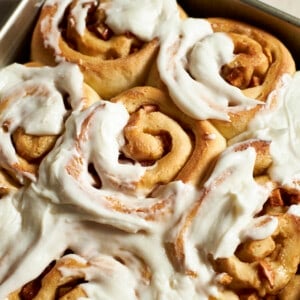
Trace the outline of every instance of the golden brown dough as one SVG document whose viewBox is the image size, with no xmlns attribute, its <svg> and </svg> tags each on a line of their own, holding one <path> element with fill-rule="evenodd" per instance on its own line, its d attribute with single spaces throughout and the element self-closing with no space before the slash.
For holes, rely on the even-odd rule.
<svg viewBox="0 0 300 300">
<path fill-rule="evenodd" d="M 5 170 L 0 168 L 0 200 L 1 198 L 1 197 L 10 193 L 11 192 L 16 191 L 19 187 L 18 183 L 13 180 L 14 179 L 10 177 Z"/>
<path fill-rule="evenodd" d="M 293 204 L 299 203 L 295 198 L 295 191 L 280 189 L 275 184 L 274 189 L 269 198 L 263 210 L 260 214 L 278 218 L 278 224 L 277 228 L 271 236 L 261 240 L 253 240 L 249 239 L 240 244 L 233 257 L 217 259 L 213 264 L 216 271 L 221 273 L 225 273 L 229 280 L 223 284 L 237 293 L 241 299 L 296 299 L 299 294 L 299 290 L 296 286 L 296 282 L 299 282 L 299 276 L 297 272 L 300 260 L 299 246 L 300 242 L 299 217 L 287 212 L 288 208 Z"/>
<path fill-rule="evenodd" d="M 71 1 L 63 18 L 60 22 L 62 27 L 57 28 L 50 22 L 45 26 L 46 19 L 57 17 L 58 11 L 58 4 L 54 5 L 47 5 L 43 7 L 38 21 L 36 24 L 32 39 L 31 48 L 31 58 L 45 64 L 53 65 L 62 59 L 79 65 L 84 75 L 86 82 L 96 90 L 102 98 L 108 99 L 127 89 L 144 83 L 146 77 L 150 67 L 156 57 L 159 42 L 155 39 L 149 42 L 142 42 L 130 33 L 122 35 L 115 35 L 108 27 L 105 23 L 105 12 L 93 4 L 93 0 L 89 3 L 90 11 L 83 37 L 76 32 L 74 21 L 67 13 L 71 7 L 78 1 Z M 54 47 L 46 42 L 56 29 L 59 33 L 58 50 Z"/>
<path fill-rule="evenodd" d="M 110 100 L 113 102 L 122 102 L 131 115 L 130 119 L 124 130 L 127 142 L 124 148 L 124 154 L 133 159 L 143 161 L 156 161 L 154 168 L 147 171 L 140 185 L 147 188 L 153 187 L 158 183 L 166 183 L 175 179 L 198 186 L 213 164 L 218 155 L 226 148 L 225 140 L 213 126 L 207 121 L 197 121 L 190 118 L 181 112 L 172 102 L 168 95 L 160 90 L 152 87 L 138 87 L 127 91 Z M 155 155 L 152 151 L 152 146 L 155 151 Z"/>
<path fill-rule="evenodd" d="M 81 297 L 86 297 L 86 293 L 78 286 L 85 281 L 85 275 L 75 270 L 87 267 L 85 263 L 72 258 L 72 256 L 66 256 L 56 262 L 51 263 L 42 273 L 39 277 L 31 281 L 18 290 L 12 293 L 8 296 L 8 300 L 13 300 L 54 299 L 64 300 L 71 299 L 78 299 Z M 72 273 L 72 268 L 74 270 L 73 274 L 69 276 L 65 276 L 60 272 L 60 268 L 68 268 Z"/>
<path fill-rule="evenodd" d="M 222 67 L 221 74 L 226 81 L 242 90 L 245 95 L 265 102 L 270 94 L 282 85 L 281 79 L 283 74 L 293 74 L 295 71 L 295 63 L 289 51 L 283 43 L 277 38 L 257 27 L 239 21 L 222 18 L 207 18 L 215 32 L 222 32 L 228 34 L 233 41 L 235 48 L 234 50 L 235 56 L 234 60 L 228 64 Z M 251 120 L 260 106 L 258 105 L 253 109 L 236 113 L 229 113 L 231 122 L 226 122 L 218 120 L 213 120 L 213 124 L 219 129 L 226 138 L 231 138 L 245 130 L 249 121 Z"/>
</svg>

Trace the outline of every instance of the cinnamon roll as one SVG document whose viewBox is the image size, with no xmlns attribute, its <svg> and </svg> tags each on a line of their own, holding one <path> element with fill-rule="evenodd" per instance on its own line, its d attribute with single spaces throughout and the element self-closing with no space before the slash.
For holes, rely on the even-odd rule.
<svg viewBox="0 0 300 300">
<path fill-rule="evenodd" d="M 112 298 L 117 299 L 122 295 L 122 299 L 136 299 L 143 287 L 146 288 L 151 275 L 145 266 L 139 264 L 138 260 L 132 256 L 126 255 L 113 258 L 106 255 L 99 255 L 95 257 L 85 258 L 77 254 L 71 253 L 65 255 L 49 264 L 41 274 L 35 279 L 27 283 L 22 287 L 8 296 L 8 300 L 28 299 L 79 299 L 83 298 L 96 299 Z M 127 280 L 123 283 L 120 279 Z M 139 270 L 140 274 L 136 274 Z"/>
<path fill-rule="evenodd" d="M 290 289 L 298 278 L 297 271 L 299 266 L 300 256 L 298 249 L 300 240 L 299 223 L 299 213 L 296 208 L 300 203 L 293 204 L 293 197 L 288 197 L 287 191 L 281 190 L 279 193 L 276 189 L 271 195 L 263 211 L 269 220 L 276 220 L 275 229 L 271 236 L 255 238 L 250 236 L 244 242 L 240 244 L 233 256 L 226 258 L 218 258 L 214 263 L 214 267 L 218 272 L 227 274 L 230 278 L 227 282 L 227 287 L 235 291 L 240 295 L 252 295 L 256 300 L 260 297 L 272 297 L 272 295 L 278 295 L 279 299 L 287 299 L 286 293 L 291 292 L 291 295 L 297 295 L 297 288 Z M 280 205 L 283 195 L 285 199 Z M 265 224 L 266 218 L 263 222 Z"/>
<path fill-rule="evenodd" d="M 127 91 L 109 101 L 102 101 L 92 106 L 83 112 L 70 116 L 66 123 L 66 131 L 57 147 L 45 158 L 40 167 L 41 174 L 52 174 L 50 181 L 47 176 L 40 175 L 38 184 L 56 191 L 51 200 L 58 203 L 69 203 L 83 208 L 97 220 L 129 231 L 145 229 L 155 220 L 162 220 L 165 216 L 174 211 L 174 192 L 165 187 L 179 181 L 189 184 L 198 185 L 219 153 L 225 148 L 225 140 L 208 121 L 195 121 L 182 114 L 165 94 L 158 89 L 147 87 L 139 87 Z"/>
<path fill-rule="evenodd" d="M 203 270 L 200 266 L 205 263 L 210 273 L 210 280 L 214 280 L 219 285 L 220 295 L 211 299 L 227 299 L 223 292 L 229 295 L 229 299 L 268 299 L 274 297 L 286 297 L 288 291 L 297 296 L 297 288 L 293 288 L 293 282 L 297 280 L 300 254 L 298 250 L 300 241 L 299 228 L 299 190 L 288 190 L 279 187 L 268 178 L 263 179 L 253 178 L 255 172 L 262 170 L 257 174 L 264 174 L 271 164 L 270 155 L 266 150 L 270 145 L 262 141 L 255 141 L 233 145 L 222 153 L 210 178 L 204 185 L 201 195 L 170 235 L 167 244 L 171 259 L 178 270 L 194 277 L 203 276 Z M 261 161 L 270 161 L 265 166 L 261 166 Z M 235 186 L 234 179 L 235 175 L 239 183 Z M 199 268 L 196 267 L 195 259 L 199 260 Z M 212 211 L 218 215 L 212 217 Z M 237 191 L 238 185 L 242 190 Z M 243 171 L 249 172 L 247 176 Z"/>
<path fill-rule="evenodd" d="M 270 178 L 275 182 L 286 187 L 299 190 L 299 180 L 300 176 L 299 169 L 300 158 L 297 150 L 300 140 L 297 133 L 299 130 L 299 108 L 298 100 L 300 96 L 299 90 L 300 78 L 300 72 L 297 71 L 293 76 L 287 75 L 283 77 L 281 89 L 276 91 L 276 97 L 270 97 L 263 109 L 256 113 L 246 130 L 239 135 L 229 141 L 229 145 L 242 141 L 259 138 L 270 142 L 270 155 L 272 160 L 272 164 L 267 172 Z"/>
<path fill-rule="evenodd" d="M 107 23 L 106 9 L 105 7 L 110 5 L 110 1 L 88 1 L 67 0 L 63 1 L 47 1 L 43 7 L 33 33 L 31 48 L 31 59 L 52 65 L 63 60 L 78 64 L 84 75 L 85 81 L 97 91 L 102 98 L 108 99 L 127 89 L 144 83 L 148 71 L 156 56 L 158 47 L 158 40 L 155 38 L 148 42 L 138 38 L 129 31 L 121 34 L 112 30 Z M 137 17 L 135 12 L 133 18 Z"/>
<path fill-rule="evenodd" d="M 151 162 L 153 159 L 157 161 L 152 169 L 146 172 L 141 185 L 147 189 L 155 187 L 155 184 L 168 182 L 174 179 L 199 186 L 215 159 L 226 147 L 224 138 L 219 133 L 208 121 L 196 121 L 183 114 L 172 102 L 169 96 L 165 93 L 157 89 L 150 87 L 137 87 L 121 94 L 110 100 L 113 102 L 122 103 L 126 108 L 130 115 L 128 123 L 124 129 L 124 133 L 126 141 L 123 149 L 125 156 L 141 162 Z M 177 130 L 173 125 L 169 124 L 168 117 L 174 119 L 182 128 L 187 133 L 185 138 L 179 134 L 171 132 Z M 155 146 L 157 153 L 157 157 L 151 157 L 151 145 L 153 140 L 153 145 L 164 143 L 164 147 L 159 147 Z M 183 154 L 182 148 L 187 146 L 192 144 L 191 150 L 188 150 Z"/>
<path fill-rule="evenodd" d="M 278 39 L 255 27 L 236 21 L 217 18 L 189 18 L 174 0 L 133 1 L 117 0 L 46 0 L 34 30 L 31 47 L 32 62 L 25 65 L 13 64 L 0 71 L 0 299 L 14 300 L 26 299 L 131 299 L 290 300 L 299 299 L 300 230 L 299 226 L 300 210 L 299 101 L 300 75 L 289 52 Z"/>
<path fill-rule="evenodd" d="M 198 119 L 210 119 L 226 138 L 230 138 L 240 133 L 246 129 L 249 122 L 258 110 L 264 105 L 268 96 L 283 85 L 281 77 L 285 74 L 293 74 L 295 70 L 295 63 L 289 51 L 277 38 L 262 30 L 253 26 L 236 21 L 219 18 L 211 18 L 209 19 L 188 19 L 184 20 L 168 34 L 163 35 L 164 39 L 161 43 L 157 63 L 150 73 L 147 84 L 167 89 L 177 106 L 192 117 Z"/>
<path fill-rule="evenodd" d="M 251 143 L 234 145 L 226 150 L 221 154 L 211 175 L 204 185 L 199 196 L 198 200 L 194 202 L 184 215 L 178 224 L 170 234 L 166 241 L 166 245 L 175 268 L 179 271 L 196 278 L 206 277 L 208 282 L 218 282 L 219 279 L 214 272 L 212 268 L 211 258 L 216 259 L 226 257 L 231 257 L 240 243 L 246 229 L 250 227 L 252 223 L 256 221 L 256 216 L 262 209 L 269 196 L 271 187 L 267 184 L 258 184 L 253 177 L 254 171 L 260 164 L 259 156 L 266 156 L 264 141 L 252 141 Z M 269 219 L 269 226 L 264 226 L 261 230 L 261 235 L 269 236 L 275 229 L 277 222 L 273 219 Z M 201 266 L 206 265 L 205 269 Z"/>
<path fill-rule="evenodd" d="M 78 68 L 74 65 L 66 63 L 53 68 L 49 67 L 26 66 L 18 64 L 13 64 L 1 70 L 0 120 L 0 166 L 8 171 L 12 177 L 16 178 L 20 183 L 24 183 L 24 179 L 35 180 L 39 163 L 51 149 L 54 145 L 58 137 L 63 131 L 65 119 L 72 110 L 81 110 L 99 99 L 98 95 L 89 87 L 83 84 L 82 76 Z"/>
<path fill-rule="evenodd" d="M 276 92 L 283 84 L 282 80 L 283 75 L 295 73 L 295 63 L 289 51 L 283 43 L 277 38 L 259 28 L 238 21 L 221 18 L 212 18 L 208 19 L 215 33 L 222 32 L 229 36 L 234 45 L 234 58 L 229 62 L 221 66 L 220 74 L 230 84 L 240 89 L 246 96 L 266 102 L 268 96 L 276 97 Z M 214 121 L 212 122 L 228 139 L 242 132 L 246 129 L 249 122 L 253 117 L 259 108 L 259 106 L 245 112 L 230 113 L 230 122 Z"/>
</svg>

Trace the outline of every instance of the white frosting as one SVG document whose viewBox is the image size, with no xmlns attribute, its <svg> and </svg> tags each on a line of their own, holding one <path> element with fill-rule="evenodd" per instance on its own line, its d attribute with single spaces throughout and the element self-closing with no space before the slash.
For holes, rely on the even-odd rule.
<svg viewBox="0 0 300 300">
<path fill-rule="evenodd" d="M 86 292 L 88 297 L 85 299 L 93 299 L 97 300 L 108 299 L 118 299 L 120 295 L 120 289 L 122 292 L 122 299 L 126 299 L 130 300 L 136 298 L 135 292 L 136 286 L 136 279 L 127 267 L 110 256 L 100 255 L 102 256 L 94 257 L 87 262 L 89 266 L 75 268 L 69 269 L 71 268 L 64 267 L 58 268 L 64 277 L 73 276 L 83 276 L 89 282 L 80 285 Z M 78 260 L 82 263 L 82 258 L 71 254 L 71 258 Z M 64 260 L 70 257 L 70 255 L 62 259 Z"/>
<path fill-rule="evenodd" d="M 47 33 L 44 36 L 44 44 L 46 48 L 52 48 L 55 53 L 55 57 L 57 62 L 64 61 L 64 59 L 61 55 L 61 50 L 59 46 L 59 41 L 61 37 L 61 33 L 59 29 L 59 25 L 64 15 L 66 9 L 71 2 L 71 0 L 47 0 L 44 5 L 47 6 L 54 6 L 58 9 L 55 14 L 47 16 L 42 20 L 41 25 L 41 32 Z"/>
<path fill-rule="evenodd" d="M 276 217 L 272 216 L 265 215 L 260 217 L 255 218 L 249 226 L 249 227 L 244 230 L 243 235 L 245 239 L 260 240 L 264 239 L 272 235 L 277 228 L 278 226 L 278 220 Z"/>
<path fill-rule="evenodd" d="M 13 64 L 5 68 L 0 71 L 0 104 L 4 106 L 1 111 L 0 116 L 0 165 L 4 168 L 11 170 L 11 166 L 18 163 L 18 158 L 11 137 L 14 131 L 19 127 L 24 129 L 25 133 L 38 136 L 43 135 L 58 135 L 63 131 L 64 125 L 64 121 L 67 115 L 67 109 L 64 103 L 64 94 L 68 94 L 68 101 L 73 110 L 81 109 L 83 104 L 83 77 L 77 66 L 68 63 L 64 63 L 56 67 L 28 67 L 18 64 Z M 22 174 L 22 171 L 13 170 L 18 177 L 27 176 L 33 180 L 32 174 Z"/>
<path fill-rule="evenodd" d="M 300 217 L 300 204 L 294 204 L 290 206 L 287 212 L 289 214 L 293 215 L 297 217 Z"/>
<path fill-rule="evenodd" d="M 86 26 L 86 19 L 90 8 L 92 4 L 96 5 L 97 1 L 85 0 L 78 0 L 75 5 L 72 9 L 70 13 L 70 17 L 71 17 L 74 23 L 75 28 L 79 35 L 83 36 Z"/>
<path fill-rule="evenodd" d="M 11 193 L 5 197 L 1 198 L 0 205 L 0 218 L 1 222 L 0 225 L 0 234 L 4 237 L 1 242 L 0 253 L 1 259 L 5 255 L 11 243 L 15 242 L 15 237 L 16 233 L 20 230 L 21 226 L 21 217 L 15 206 L 14 199 Z M 18 196 L 14 195 L 17 200 Z"/>
<path fill-rule="evenodd" d="M 47 216 L 49 213 L 47 209 L 47 205 L 38 199 L 31 193 L 25 193 L 22 188 L 19 192 L 12 194 L 1 200 L 1 211 L 10 209 L 10 213 L 5 219 L 1 218 L 0 234 L 3 238 L 1 244 L 0 291 L 0 298 L 2 299 L 15 289 L 17 284 L 23 285 L 41 272 L 49 262 L 50 253 L 46 251 L 40 251 L 42 246 L 48 248 L 51 244 L 51 233 L 55 226 L 54 219 L 50 220 Z M 52 258 L 57 257 L 58 253 L 56 254 L 53 246 Z M 39 244 L 39 252 L 34 251 Z M 63 243 L 63 240 L 58 239 L 57 243 Z M 19 268 L 19 265 L 26 267 L 24 268 Z M 24 272 L 24 270 L 30 270 L 30 272 Z M 6 221 L 9 216 L 10 221 Z M 58 238 L 63 238 L 60 234 Z M 36 263 L 32 264 L 33 259 Z M 9 235 L 11 232 L 12 236 Z"/>
<path fill-rule="evenodd" d="M 300 82 L 300 72 L 298 72 L 292 77 L 286 74 L 282 79 L 283 83 L 283 87 L 275 91 L 277 102 L 276 104 L 272 103 L 273 94 L 270 94 L 268 106 L 256 115 L 249 125 L 247 131 L 232 141 L 233 142 L 247 138 L 256 138 L 271 141 L 270 150 L 273 162 L 269 170 L 270 177 L 281 184 L 299 189 L 300 171 L 300 155 L 298 150 L 300 146 L 300 111 L 299 104 L 300 92 L 299 88 Z"/>
<path fill-rule="evenodd" d="M 186 264 L 189 268 L 193 269 L 194 262 L 200 254 L 204 260 L 208 254 L 212 254 L 214 258 L 229 257 L 233 255 L 237 247 L 243 239 L 243 233 L 246 229 L 253 221 L 255 214 L 261 210 L 263 205 L 269 196 L 270 190 L 257 184 L 253 178 L 253 170 L 256 154 L 255 149 L 250 147 L 242 151 L 237 151 L 232 148 L 227 149 L 220 157 L 212 174 L 204 186 L 200 198 L 183 219 L 179 229 L 175 229 L 175 234 L 189 220 L 191 211 L 197 207 L 197 214 L 193 218 L 192 224 L 185 236 L 185 240 Z M 271 234 L 273 230 L 266 230 L 266 235 Z M 199 253 L 195 250 L 199 248 Z M 258 234 L 253 232 L 254 235 Z"/>
<path fill-rule="evenodd" d="M 233 43 L 227 35 L 222 33 L 213 33 L 209 23 L 207 21 L 199 19 L 188 19 L 181 22 L 181 26 L 178 31 L 171 32 L 162 40 L 158 60 L 158 68 L 162 79 L 168 87 L 171 96 L 178 107 L 187 114 L 192 117 L 198 119 L 208 119 L 210 118 L 228 120 L 228 112 L 231 110 L 237 110 L 248 109 L 258 104 L 258 101 L 248 98 L 237 88 L 227 83 L 220 75 L 221 66 L 233 60 Z"/>
<path fill-rule="evenodd" d="M 212 175 L 205 185 L 205 190 L 207 193 L 204 197 L 195 223 L 192 238 L 199 248 L 204 248 L 207 252 L 213 254 L 214 258 L 232 256 L 237 247 L 241 241 L 241 233 L 252 221 L 255 214 L 261 210 L 270 193 L 268 189 L 264 188 L 256 183 L 253 177 L 253 170 L 256 154 L 254 148 L 249 148 L 243 151 L 238 152 L 227 150 L 222 155 Z M 201 225 L 206 223 L 206 226 Z"/>
<path fill-rule="evenodd" d="M 157 37 L 160 41 L 160 48 L 157 60 L 158 68 L 161 78 L 168 88 L 170 94 L 177 106 L 188 115 L 197 119 L 206 119 L 210 118 L 228 120 L 228 112 L 250 109 L 260 102 L 243 95 L 242 91 L 226 82 L 220 75 L 221 67 L 234 59 L 234 46 L 230 37 L 222 33 L 214 33 L 209 22 L 203 19 L 197 19 L 189 18 L 181 20 L 176 0 L 154 0 L 150 1 L 142 0 L 110 0 L 99 4 L 106 12 L 107 17 L 106 22 L 116 35 L 131 32 L 144 41 L 149 41 Z M 64 11 L 72 0 L 59 1 L 55 0 L 47 0 L 46 5 L 57 5 L 57 11 L 52 18 L 47 17 L 42 21 L 41 30 L 45 32 L 50 28 L 50 33 L 45 34 L 45 46 L 54 48 L 58 61 L 60 58 L 59 39 L 61 35 L 58 25 L 63 17 Z M 88 8 L 88 4 L 93 4 L 85 0 L 77 1 L 71 12 L 72 19 L 75 27 L 79 34 L 83 36 Z"/>
<path fill-rule="evenodd" d="M 179 20 L 179 13 L 176 1 L 171 0 L 154 0 L 150 1 L 144 0 L 112 0 L 100 4 L 101 8 L 105 9 L 107 16 L 106 22 L 111 29 L 117 34 L 121 34 L 128 31 L 133 33 L 142 40 L 149 41 L 156 37 L 159 37 L 163 25 L 171 23 L 175 20 Z"/>
</svg>

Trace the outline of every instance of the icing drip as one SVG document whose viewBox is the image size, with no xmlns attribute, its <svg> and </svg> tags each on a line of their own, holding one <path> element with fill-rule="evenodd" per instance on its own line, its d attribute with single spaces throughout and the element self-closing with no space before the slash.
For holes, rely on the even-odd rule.
<svg viewBox="0 0 300 300">
<path fill-rule="evenodd" d="M 57 135 L 63 132 L 64 125 L 64 121 L 68 114 L 68 110 L 65 106 L 65 95 L 67 95 L 67 101 L 73 110 L 78 110 L 82 108 L 83 104 L 83 77 L 78 67 L 67 63 L 65 63 L 53 68 L 49 67 L 28 67 L 18 64 L 13 64 L 5 68 L 0 71 L 0 84 L 1 88 L 0 97 L 0 154 L 1 160 L 0 164 L 2 167 L 10 170 L 11 166 L 18 163 L 18 157 L 11 136 L 18 128 L 22 128 L 25 134 L 36 136 L 47 135 Z M 22 171 L 15 170 L 21 181 L 23 176 Z M 27 173 L 26 176 L 34 180 L 34 175 Z"/>
<path fill-rule="evenodd" d="M 273 162 L 269 170 L 270 177 L 281 184 L 299 189 L 300 169 L 299 170 L 300 161 L 300 157 L 298 149 L 300 141 L 299 136 L 300 125 L 299 120 L 300 118 L 298 104 L 300 95 L 298 87 L 300 83 L 300 73 L 296 72 L 295 76 L 285 75 L 282 79 L 283 84 L 282 88 L 276 90 L 270 95 L 267 106 L 258 113 L 250 123 L 246 132 L 232 140 L 231 143 L 250 138 L 258 138 L 264 140 L 271 141 L 270 151 Z M 273 103 L 274 92 L 276 94 L 277 103 Z"/>
</svg>

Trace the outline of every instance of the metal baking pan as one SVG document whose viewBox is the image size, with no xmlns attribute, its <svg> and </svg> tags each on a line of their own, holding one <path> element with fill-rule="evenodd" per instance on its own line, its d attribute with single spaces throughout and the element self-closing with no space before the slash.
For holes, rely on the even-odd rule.
<svg viewBox="0 0 300 300">
<path fill-rule="evenodd" d="M 25 61 L 29 56 L 29 52 L 31 33 L 39 11 L 44 1 L 38 0 L 0 0 L 0 63 L 0 67 L 4 66 L 15 61 Z"/>
<path fill-rule="evenodd" d="M 190 16 L 197 17 L 210 17 L 215 16 L 232 18 L 244 21 L 259 27 L 271 33 L 280 39 L 287 47 L 291 52 L 297 64 L 297 69 L 300 69 L 300 37 L 300 19 L 289 14 L 256 0 L 178 0 L 178 3 L 187 11 Z M 44 0 L 0 0 L 0 22 L 0 67 L 15 61 L 22 62 L 29 58 L 29 54 L 30 38 L 33 26 Z"/>
</svg>

